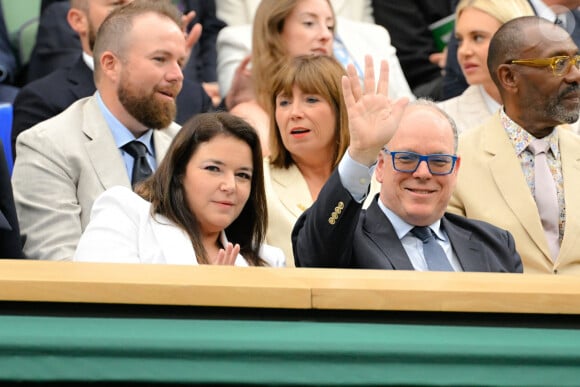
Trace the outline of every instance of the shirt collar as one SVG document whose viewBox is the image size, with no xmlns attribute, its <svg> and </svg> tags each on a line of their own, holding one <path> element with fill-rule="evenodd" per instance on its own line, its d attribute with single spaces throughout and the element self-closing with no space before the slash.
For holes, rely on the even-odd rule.
<svg viewBox="0 0 580 387">
<path fill-rule="evenodd" d="M 541 0 L 529 0 L 534 10 L 536 15 L 543 18 L 553 22 L 555 21 L 557 16 L 553 10 Z"/>
<path fill-rule="evenodd" d="M 83 59 L 83 60 L 87 66 L 88 67 L 94 72 L 94 60 L 92 56 L 83 51 L 82 55 Z"/>
<path fill-rule="evenodd" d="M 502 125 L 515 149 L 517 155 L 521 154 L 535 138 L 535 137 L 508 117 L 503 108 L 500 111 L 500 116 Z M 550 143 L 550 148 L 555 158 L 558 159 L 559 157 L 558 136 L 558 132 L 555 127 L 549 135 L 544 138 Z"/>
<path fill-rule="evenodd" d="M 381 209 L 385 215 L 389 220 L 394 228 L 398 238 L 401 239 L 407 235 L 415 226 L 410 224 L 406 222 L 384 205 L 379 196 L 378 200 L 378 204 Z M 441 220 L 439 219 L 429 226 L 439 240 L 446 240 L 445 234 L 442 232 L 441 225 Z"/>
</svg>

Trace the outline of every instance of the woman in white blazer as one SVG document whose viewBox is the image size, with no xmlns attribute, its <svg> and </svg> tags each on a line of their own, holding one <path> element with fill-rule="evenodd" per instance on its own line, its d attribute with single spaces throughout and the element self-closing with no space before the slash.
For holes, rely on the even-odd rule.
<svg viewBox="0 0 580 387">
<path fill-rule="evenodd" d="M 267 213 L 260 142 L 256 132 L 248 123 L 227 112 L 197 114 L 185 124 L 174 139 L 165 157 L 153 175 L 136 187 L 136 193 L 125 187 L 114 187 L 104 192 L 95 202 L 91 212 L 91 219 L 80 240 L 74 257 L 76 261 L 170 264 L 217 264 L 243 266 L 284 266 L 284 255 L 280 249 L 264 244 L 267 221 Z"/>
<path fill-rule="evenodd" d="M 493 35 L 505 22 L 520 16 L 535 15 L 528 0 L 460 0 L 455 10 L 455 33 L 458 41 L 457 58 L 466 80 L 470 86 L 459 96 L 438 103 L 438 105 L 454 119 L 460 132 L 479 125 L 496 112 L 502 103 L 499 92 L 492 79 L 487 66 L 487 60 L 489 44 Z"/>
</svg>

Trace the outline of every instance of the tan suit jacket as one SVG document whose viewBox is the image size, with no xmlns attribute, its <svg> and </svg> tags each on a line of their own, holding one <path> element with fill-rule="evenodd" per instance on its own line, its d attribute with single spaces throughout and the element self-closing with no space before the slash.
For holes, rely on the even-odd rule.
<svg viewBox="0 0 580 387">
<path fill-rule="evenodd" d="M 527 184 L 518 159 L 500 120 L 498 112 L 482 125 L 460 135 L 458 153 L 461 159 L 457 185 L 448 207 L 448 211 L 472 218 L 486 221 L 511 232 L 516 242 L 516 248 L 522 259 L 524 266 L 524 273 L 543 273 L 580 274 L 580 137 L 569 130 L 559 129 L 559 142 L 564 180 L 566 215 L 565 231 L 559 255 L 555 263 L 550 259 L 548 247 L 534 199 Z"/>
<path fill-rule="evenodd" d="M 472 128 L 479 126 L 494 113 L 489 111 L 480 87 L 476 85 L 471 85 L 462 94 L 456 97 L 437 103 L 437 105 L 453 118 L 458 128 L 459 133 Z"/>
<path fill-rule="evenodd" d="M 131 187 L 123 159 L 99 107 L 95 95 L 77 101 L 59 115 L 38 124 L 18 136 L 16 145 L 17 155 L 12 179 L 16 206 L 22 232 L 26 238 L 24 249 L 27 256 L 33 259 L 60 260 L 71 260 L 82 232 L 88 223 L 93 202 L 104 190 L 117 185 Z M 160 162 L 179 126 L 173 123 L 168 129 L 154 131 L 153 137 L 156 159 Z"/>
<path fill-rule="evenodd" d="M 312 205 L 313 201 L 306 181 L 296 165 L 292 165 L 289 169 L 274 168 L 270 165 L 269 158 L 264 158 L 264 174 L 268 213 L 268 227 L 266 235 L 266 243 L 282 249 L 286 259 L 286 267 L 295 267 L 291 238 L 291 234 L 294 225 L 301 214 Z M 364 204 L 365 209 L 372 202 L 372 198 L 379 192 L 380 186 L 374 177 L 371 181 L 371 187 Z"/>
</svg>

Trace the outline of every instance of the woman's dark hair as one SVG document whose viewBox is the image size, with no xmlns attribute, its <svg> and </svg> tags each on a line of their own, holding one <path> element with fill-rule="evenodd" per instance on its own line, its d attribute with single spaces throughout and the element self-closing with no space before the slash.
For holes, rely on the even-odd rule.
<svg viewBox="0 0 580 387">
<path fill-rule="evenodd" d="M 250 195 L 241 213 L 225 230 L 229 241 L 240 245 L 240 252 L 250 265 L 261 266 L 266 264 L 258 255 L 259 249 L 264 240 L 267 223 L 267 211 L 264 184 L 262 153 L 259 138 L 254 128 L 244 120 L 225 112 L 197 114 L 185 123 L 173 140 L 163 160 L 153 175 L 137 187 L 137 193 L 152 204 L 152 214 L 161 214 L 169 219 L 185 231 L 190 237 L 199 263 L 209 263 L 208 257 L 201 240 L 198 219 L 188 206 L 183 185 L 187 164 L 200 145 L 222 135 L 234 137 L 248 144 L 252 152 L 253 169 Z"/>
</svg>

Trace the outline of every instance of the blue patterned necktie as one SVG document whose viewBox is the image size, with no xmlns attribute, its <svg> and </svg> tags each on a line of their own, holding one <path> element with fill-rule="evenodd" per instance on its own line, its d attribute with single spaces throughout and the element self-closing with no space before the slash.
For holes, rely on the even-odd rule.
<svg viewBox="0 0 580 387">
<path fill-rule="evenodd" d="M 420 227 L 416 226 L 411 231 L 412 234 L 423 242 L 423 251 L 427 265 L 430 271 L 454 271 L 450 264 L 446 254 L 443 249 L 435 239 L 431 230 L 429 227 Z"/>
</svg>

